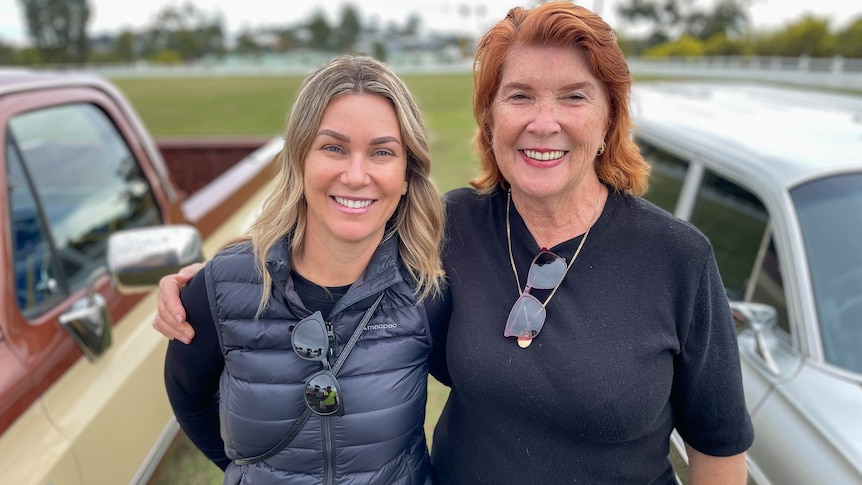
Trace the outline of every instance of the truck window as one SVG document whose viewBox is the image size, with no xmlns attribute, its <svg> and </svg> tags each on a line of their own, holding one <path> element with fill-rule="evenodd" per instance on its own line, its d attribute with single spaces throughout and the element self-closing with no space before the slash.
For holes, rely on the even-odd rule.
<svg viewBox="0 0 862 485">
<path fill-rule="evenodd" d="M 41 306 L 63 292 L 59 287 L 58 270 L 48 243 L 49 238 L 43 220 L 39 215 L 36 200 L 17 152 L 9 143 L 6 148 L 7 172 L 7 186 L 10 209 L 12 257 L 14 264 L 14 275 L 17 300 L 22 311 L 28 313 Z"/>
<path fill-rule="evenodd" d="M 644 198 L 673 214 L 675 211 L 689 164 L 685 161 L 678 158 L 640 139 L 636 139 L 644 158 L 651 167 L 649 188 Z"/>
<path fill-rule="evenodd" d="M 11 162 L 7 169 L 10 180 L 10 208 L 16 236 L 12 258 L 16 263 L 15 282 L 21 310 L 30 318 L 50 307 L 50 297 L 56 294 L 67 295 L 84 286 L 90 273 L 105 262 L 105 240 L 115 230 L 163 223 L 154 196 L 136 161 L 121 135 L 105 113 L 94 105 L 81 103 L 48 108 L 15 115 L 10 121 L 6 151 Z"/>
</svg>

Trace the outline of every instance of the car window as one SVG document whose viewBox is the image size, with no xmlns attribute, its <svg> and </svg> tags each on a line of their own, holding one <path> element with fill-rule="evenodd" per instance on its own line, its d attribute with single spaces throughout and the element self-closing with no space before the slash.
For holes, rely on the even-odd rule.
<svg viewBox="0 0 862 485">
<path fill-rule="evenodd" d="M 777 326 L 789 335 L 791 331 L 789 323 L 786 298 L 784 288 L 783 277 L 780 262 L 771 232 L 766 235 L 767 239 L 760 260 L 756 264 L 753 282 L 745 299 L 754 302 L 767 304 L 776 309 L 778 319 Z"/>
<path fill-rule="evenodd" d="M 748 191 L 733 183 L 707 170 L 697 195 L 691 220 L 709 239 L 713 247 L 724 285 L 728 291 L 728 296 L 734 300 L 742 300 L 753 272 L 756 259 L 767 230 L 768 216 L 762 203 Z"/>
<path fill-rule="evenodd" d="M 641 150 L 642 155 L 651 167 L 649 188 L 644 198 L 673 214 L 676 208 L 688 167 L 688 162 L 678 158 L 642 140 L 636 140 Z"/>
<path fill-rule="evenodd" d="M 6 151 L 15 162 L 8 166 L 11 218 L 16 225 L 13 261 L 27 261 L 16 268 L 15 283 L 21 309 L 30 317 L 44 309 L 44 302 L 55 294 L 68 294 L 84 286 L 91 272 L 105 262 L 106 238 L 115 230 L 161 223 L 161 215 L 151 190 L 123 138 L 105 113 L 92 104 L 72 104 L 18 114 L 10 120 Z"/>
<path fill-rule="evenodd" d="M 748 190 L 710 171 L 706 171 L 695 204 L 692 221 L 710 240 L 728 297 L 732 300 L 750 301 L 769 305 L 776 309 L 778 319 L 777 326 L 789 335 L 791 334 L 783 279 L 778 251 L 770 229 L 768 212 L 762 202 Z"/>
<path fill-rule="evenodd" d="M 862 327 L 859 322 L 862 309 L 862 230 L 858 215 L 862 212 L 862 172 L 836 175 L 811 181 L 794 189 L 791 193 L 802 231 L 814 294 L 825 358 L 831 363 L 854 372 L 862 373 Z"/>
</svg>

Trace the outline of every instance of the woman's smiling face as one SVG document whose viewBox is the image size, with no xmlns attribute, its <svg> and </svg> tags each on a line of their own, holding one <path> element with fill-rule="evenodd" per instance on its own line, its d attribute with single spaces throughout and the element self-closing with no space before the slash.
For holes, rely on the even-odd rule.
<svg viewBox="0 0 862 485">
<path fill-rule="evenodd" d="M 395 212 L 402 195 L 406 193 L 407 150 L 402 140 L 400 126 L 394 109 L 388 100 L 378 95 L 364 94 L 348 94 L 334 99 L 326 109 L 310 149 L 304 160 L 304 193 L 307 204 L 307 233 L 313 240 L 350 243 L 379 242 L 384 233 L 386 223 Z"/>
<path fill-rule="evenodd" d="M 602 82 L 592 74 L 587 58 L 582 50 L 572 47 L 516 47 L 509 52 L 503 67 L 501 82 L 492 105 L 493 121 L 493 151 L 500 170 L 514 191 L 525 197 L 541 199 L 569 196 L 586 177 L 595 177 L 594 161 L 606 134 L 609 112 L 607 92 Z"/>
</svg>

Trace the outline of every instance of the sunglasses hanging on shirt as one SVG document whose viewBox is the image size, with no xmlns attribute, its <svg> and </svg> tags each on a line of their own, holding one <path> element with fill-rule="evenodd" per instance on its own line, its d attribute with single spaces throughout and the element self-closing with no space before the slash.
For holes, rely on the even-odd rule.
<svg viewBox="0 0 862 485">
<path fill-rule="evenodd" d="M 504 332 L 504 337 L 516 337 L 518 344 L 521 348 L 527 348 L 543 328 L 546 318 L 546 306 L 556 292 L 581 250 L 594 223 L 600 205 L 601 191 L 598 192 L 593 217 L 594 221 L 586 230 L 570 262 L 566 266 L 565 259 L 544 248 L 534 257 L 529 270 L 526 283 L 510 311 Z M 507 194 L 506 221 L 506 231 L 510 260 L 515 277 L 517 286 L 520 291 L 520 280 L 514 260 L 512 248 L 510 220 L 511 190 Z M 530 289 L 553 289 L 543 303 L 530 293 Z"/>
</svg>

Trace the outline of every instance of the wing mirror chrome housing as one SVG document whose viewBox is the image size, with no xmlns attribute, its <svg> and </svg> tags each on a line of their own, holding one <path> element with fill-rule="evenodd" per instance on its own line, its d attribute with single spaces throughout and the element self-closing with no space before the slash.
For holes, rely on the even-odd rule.
<svg viewBox="0 0 862 485">
<path fill-rule="evenodd" d="M 95 291 L 95 282 L 107 273 L 111 276 L 112 284 L 123 294 L 134 294 L 154 289 L 163 276 L 177 272 L 183 267 L 203 260 L 201 237 L 197 229 L 189 225 L 154 226 L 118 231 L 111 235 L 107 242 L 107 267 L 101 266 L 90 274 L 87 285 L 87 296 L 76 301 L 68 311 L 59 316 L 60 325 L 70 334 L 87 358 L 92 361 L 104 353 L 111 344 L 111 321 L 105 299 Z"/>
<path fill-rule="evenodd" d="M 108 269 L 114 285 L 122 294 L 132 294 L 147 291 L 156 287 L 163 276 L 177 272 L 183 267 L 193 263 L 203 261 L 201 237 L 197 229 L 189 225 L 168 225 L 118 231 L 109 238 L 107 256 Z"/>
</svg>

